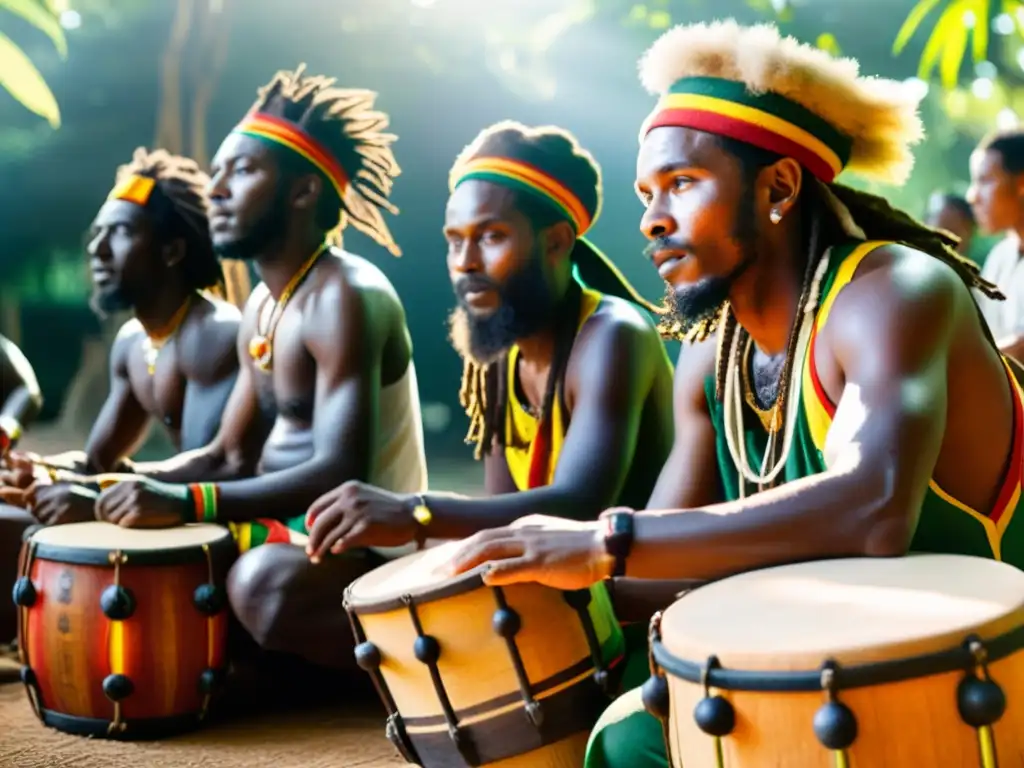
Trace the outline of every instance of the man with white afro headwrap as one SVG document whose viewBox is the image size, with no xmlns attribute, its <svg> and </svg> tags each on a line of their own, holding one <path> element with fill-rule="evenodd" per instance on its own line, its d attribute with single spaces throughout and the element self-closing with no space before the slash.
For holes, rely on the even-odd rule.
<svg viewBox="0 0 1024 768">
<path fill-rule="evenodd" d="M 574 590 L 615 575 L 650 580 L 708 580 L 780 563 L 851 556 L 895 556 L 914 551 L 968 554 L 1024 566 L 1024 512 L 1016 516 L 1024 473 L 1024 398 L 1014 361 L 999 355 L 970 291 L 1000 296 L 955 249 L 956 237 L 925 226 L 873 196 L 835 182 L 843 171 L 890 183 L 904 181 L 912 167 L 911 147 L 923 134 L 915 96 L 896 83 L 859 76 L 857 65 L 781 36 L 773 26 L 742 27 L 731 21 L 674 28 L 655 43 L 641 61 L 641 81 L 659 100 L 641 128 L 636 190 L 646 208 L 641 224 L 653 262 L 669 288 L 663 328 L 684 342 L 676 373 L 676 444 L 648 504 L 649 512 L 609 509 L 598 523 L 571 523 L 539 517 L 471 538 L 456 555 L 455 572 L 490 561 L 484 581 L 495 586 L 528 580 Z M 672 725 L 675 766 L 748 765 L 818 765 L 824 749 L 857 755 L 856 728 L 816 734 L 809 721 L 797 740 L 760 722 L 732 737 L 732 725 L 758 712 L 734 712 L 723 700 L 678 715 Z M 667 714 L 667 689 L 661 677 L 613 704 L 590 739 L 587 768 L 667 766 L 659 719 Z M 625 666 L 622 690 L 635 686 L 648 649 L 641 641 Z M 911 712 L 908 723 L 928 716 Z"/>
</svg>

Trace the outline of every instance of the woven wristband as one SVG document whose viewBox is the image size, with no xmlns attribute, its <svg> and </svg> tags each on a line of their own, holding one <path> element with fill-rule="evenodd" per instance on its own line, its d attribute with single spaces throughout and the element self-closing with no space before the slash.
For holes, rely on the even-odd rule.
<svg viewBox="0 0 1024 768">
<path fill-rule="evenodd" d="M 205 523 L 216 523 L 219 492 L 217 484 L 213 483 L 196 483 L 189 486 L 194 506 L 194 522 Z"/>
</svg>

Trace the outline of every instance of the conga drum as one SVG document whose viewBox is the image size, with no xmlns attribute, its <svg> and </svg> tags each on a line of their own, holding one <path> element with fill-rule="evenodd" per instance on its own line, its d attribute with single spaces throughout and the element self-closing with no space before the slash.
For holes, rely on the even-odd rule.
<svg viewBox="0 0 1024 768">
<path fill-rule="evenodd" d="M 386 734 L 407 761 L 429 768 L 488 765 L 504 768 L 580 768 L 590 730 L 609 701 L 625 643 L 604 585 L 576 592 L 562 592 L 532 583 L 499 588 L 483 586 L 480 567 L 450 579 L 440 569 L 451 559 L 451 542 L 386 563 L 350 584 L 344 601 L 356 635 L 356 662 L 371 675 L 388 713 Z"/>
<path fill-rule="evenodd" d="M 745 573 L 693 590 L 651 621 L 653 676 L 641 691 L 648 710 L 663 718 L 672 765 L 688 768 L 958 768 L 1024 766 L 1024 572 L 1000 562 L 966 556 L 914 555 L 889 559 L 847 559 L 805 563 Z"/>
<path fill-rule="evenodd" d="M 228 617 L 225 587 L 227 572 L 238 551 L 226 528 L 200 524 L 161 530 L 125 529 L 102 521 L 32 529 L 26 533 L 13 597 L 19 609 L 19 641 L 23 680 L 36 715 L 47 725 L 72 734 L 123 739 L 156 738 L 190 730 L 201 723 L 225 672 Z"/>
</svg>

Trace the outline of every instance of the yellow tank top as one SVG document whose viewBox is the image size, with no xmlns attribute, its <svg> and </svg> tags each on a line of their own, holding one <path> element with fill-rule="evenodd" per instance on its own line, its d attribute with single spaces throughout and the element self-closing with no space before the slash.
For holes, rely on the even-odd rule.
<svg viewBox="0 0 1024 768">
<path fill-rule="evenodd" d="M 506 391 L 507 395 L 505 422 L 505 457 L 511 477 L 519 490 L 550 484 L 554 477 L 568 422 L 562 412 L 561 382 L 557 385 L 551 411 L 551 437 L 548 455 L 546 476 L 541 483 L 530 483 L 531 465 L 539 458 L 534 455 L 536 450 L 545 448 L 537 439 L 540 423 L 518 399 L 516 383 L 517 364 L 520 351 L 516 344 L 508 352 Z M 602 294 L 589 289 L 583 289 L 577 332 L 594 312 L 602 299 Z"/>
</svg>

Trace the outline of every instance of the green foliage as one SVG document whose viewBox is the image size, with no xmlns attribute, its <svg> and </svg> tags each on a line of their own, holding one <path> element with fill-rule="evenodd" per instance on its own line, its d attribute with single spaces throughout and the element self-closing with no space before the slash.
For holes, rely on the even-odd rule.
<svg viewBox="0 0 1024 768">
<path fill-rule="evenodd" d="M 60 126 L 60 110 L 53 93 L 38 70 L 21 49 L 6 35 L 0 32 L 0 85 L 28 109 L 46 119 L 54 129 Z M 36 0 L 0 0 L 0 10 L 5 10 L 19 17 L 49 36 L 62 58 L 66 58 L 67 50 L 66 41 L 54 5 Z"/>
</svg>

